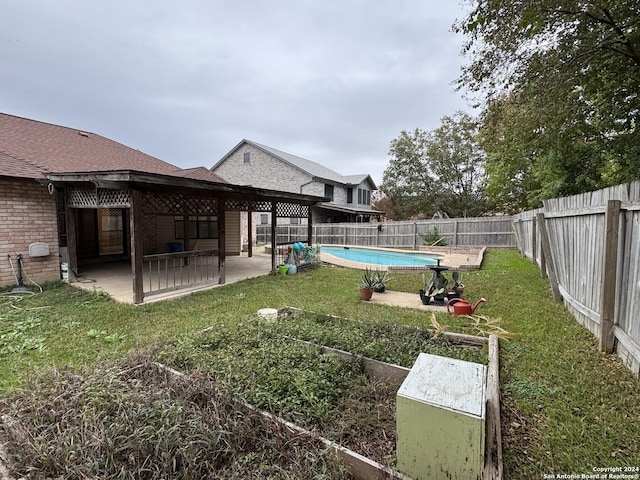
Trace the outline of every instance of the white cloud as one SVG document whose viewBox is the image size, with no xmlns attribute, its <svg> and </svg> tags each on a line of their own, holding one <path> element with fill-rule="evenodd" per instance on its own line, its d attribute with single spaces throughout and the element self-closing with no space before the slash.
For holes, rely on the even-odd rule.
<svg viewBox="0 0 640 480">
<path fill-rule="evenodd" d="M 244 137 L 319 162 L 343 174 L 370 173 L 379 184 L 388 161 L 388 143 L 404 129 L 438 127 L 441 117 L 467 107 L 452 86 L 462 61 L 458 54 L 462 40 L 450 32 L 451 23 L 465 13 L 455 3 L 411 0 L 370 2 L 365 0 L 210 2 L 204 0 L 139 2 L 118 0 L 106 2 L 20 0 L 5 3 L 0 21 L 0 96 L 3 112 L 93 131 L 181 166 L 212 165 Z"/>
</svg>

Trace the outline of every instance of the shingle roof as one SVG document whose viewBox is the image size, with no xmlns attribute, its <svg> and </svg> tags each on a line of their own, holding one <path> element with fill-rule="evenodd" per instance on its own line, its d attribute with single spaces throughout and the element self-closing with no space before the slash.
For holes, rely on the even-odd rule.
<svg viewBox="0 0 640 480">
<path fill-rule="evenodd" d="M 347 181 L 348 184 L 358 185 L 359 184 L 363 181 L 367 180 L 367 177 L 371 183 L 374 184 L 374 183 L 369 174 L 360 174 L 358 175 L 349 175 L 344 177 Z"/>
<path fill-rule="evenodd" d="M 212 171 L 234 152 L 241 144 L 246 143 L 264 151 L 295 167 L 305 172 L 314 177 L 334 182 L 338 184 L 359 184 L 361 181 L 353 181 L 358 178 L 364 181 L 368 176 L 374 189 L 376 189 L 375 184 L 368 174 L 344 176 L 316 162 L 302 158 L 250 140 L 244 139 L 217 163 L 212 167 Z"/>
<path fill-rule="evenodd" d="M 47 173 L 98 172 L 126 170 L 180 176 L 188 176 L 181 168 L 97 134 L 6 114 L 0 113 L 0 176 L 31 178 L 43 178 Z M 224 181 L 216 175 L 217 179 L 212 181 Z"/>
<path fill-rule="evenodd" d="M 173 174 L 181 177 L 200 180 L 204 180 L 221 183 L 229 183 L 218 175 L 214 173 L 205 167 L 201 166 L 187 169 L 183 169 L 178 171 Z"/>
</svg>

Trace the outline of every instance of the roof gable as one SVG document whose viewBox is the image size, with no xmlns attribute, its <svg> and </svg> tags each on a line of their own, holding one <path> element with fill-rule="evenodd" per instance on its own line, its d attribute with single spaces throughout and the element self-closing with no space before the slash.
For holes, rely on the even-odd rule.
<svg viewBox="0 0 640 480">
<path fill-rule="evenodd" d="M 358 175 L 350 175 L 345 177 L 348 184 L 354 185 L 358 185 L 363 182 L 367 182 L 372 190 L 377 190 L 377 187 L 369 174 L 362 174 Z"/>
<path fill-rule="evenodd" d="M 204 180 L 221 183 L 229 183 L 218 175 L 211 171 L 205 167 L 201 166 L 202 167 L 198 167 L 180 170 L 174 173 L 177 176 L 194 179 L 200 180 Z"/>
<path fill-rule="evenodd" d="M 316 162 L 284 152 L 250 140 L 244 139 L 239 143 L 211 168 L 212 172 L 243 145 L 247 144 L 259 149 L 311 176 L 320 179 L 343 185 L 354 184 L 358 184 L 367 177 L 371 178 L 368 174 L 344 176 Z M 377 188 L 371 179 L 372 190 Z M 351 179 L 360 178 L 356 183 Z"/>
</svg>

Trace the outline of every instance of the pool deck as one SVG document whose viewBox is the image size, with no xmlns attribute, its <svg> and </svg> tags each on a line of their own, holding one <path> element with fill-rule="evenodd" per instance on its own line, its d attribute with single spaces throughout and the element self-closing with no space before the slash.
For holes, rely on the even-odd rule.
<svg viewBox="0 0 640 480">
<path fill-rule="evenodd" d="M 333 247 L 341 247 L 358 248 L 400 253 L 411 255 L 416 254 L 423 254 L 432 255 L 438 257 L 442 266 L 447 266 L 452 270 L 475 270 L 480 269 L 486 248 L 454 247 L 441 247 L 429 248 L 422 250 L 405 250 L 385 248 L 378 248 L 354 246 L 326 245 Z M 371 268 L 396 273 L 418 273 L 430 270 L 427 266 L 392 266 L 369 264 L 343 259 L 320 250 L 320 261 L 343 267 L 359 269 Z"/>
<path fill-rule="evenodd" d="M 393 291 L 386 290 L 384 293 L 374 293 L 369 301 L 370 303 L 417 309 L 436 312 L 447 312 L 447 306 L 423 305 L 419 294 Z"/>
</svg>

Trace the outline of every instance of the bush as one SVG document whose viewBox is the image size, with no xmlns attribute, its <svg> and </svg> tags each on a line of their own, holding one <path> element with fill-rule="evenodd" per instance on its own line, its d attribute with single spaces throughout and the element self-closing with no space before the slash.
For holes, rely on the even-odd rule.
<svg viewBox="0 0 640 480">
<path fill-rule="evenodd" d="M 420 234 L 424 245 L 430 246 L 436 244 L 440 246 L 445 246 L 448 244 L 439 233 L 438 229 L 434 226 L 430 231 Z"/>
</svg>

